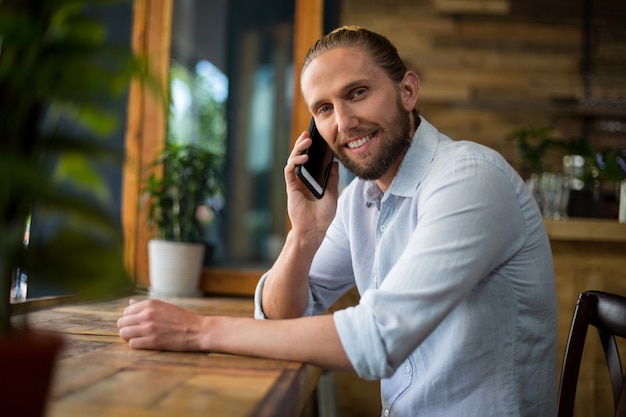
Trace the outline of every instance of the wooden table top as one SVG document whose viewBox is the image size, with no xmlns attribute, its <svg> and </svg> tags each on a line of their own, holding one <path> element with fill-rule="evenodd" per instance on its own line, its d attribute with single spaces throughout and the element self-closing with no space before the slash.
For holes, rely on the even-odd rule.
<svg viewBox="0 0 626 417">
<path fill-rule="evenodd" d="M 61 353 L 55 372 L 47 417 L 88 416 L 126 417 L 171 416 L 179 417 L 262 416 L 299 416 L 314 389 L 321 372 L 318 368 L 297 362 L 281 361 L 213 353 L 190 353 L 132 350 L 118 335 L 116 322 L 127 305 L 129 297 L 104 302 L 58 306 L 29 313 L 29 324 L 37 328 L 63 333 L 66 337 L 66 345 Z M 166 300 L 202 314 L 240 316 L 252 317 L 254 303 L 249 299 L 227 298 L 182 298 Z"/>
</svg>

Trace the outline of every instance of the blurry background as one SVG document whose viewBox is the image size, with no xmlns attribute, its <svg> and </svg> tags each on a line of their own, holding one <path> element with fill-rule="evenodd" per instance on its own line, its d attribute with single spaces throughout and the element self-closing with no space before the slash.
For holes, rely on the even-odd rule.
<svg viewBox="0 0 626 417">
<path fill-rule="evenodd" d="M 419 110 L 428 120 L 451 138 L 473 140 L 498 150 L 526 178 L 536 171 L 530 160 L 524 158 L 519 149 L 519 137 L 511 136 L 513 132 L 542 126 L 549 128 L 549 138 L 564 142 L 577 141 L 595 150 L 623 152 L 626 142 L 626 1 L 616 0 L 324 0 L 324 32 L 342 24 L 357 24 L 384 34 L 394 42 L 410 68 L 417 72 L 421 81 Z M 245 272 L 245 294 L 264 270 L 270 266 L 281 247 L 287 229 L 283 169 L 292 137 L 293 78 L 302 63 L 294 61 L 295 0 L 175 0 L 138 1 L 164 22 L 169 38 L 157 45 L 168 45 L 168 81 L 173 99 L 166 124 L 166 139 L 194 141 L 222 151 L 227 158 L 223 175 L 227 190 L 221 200 L 212 202 L 218 211 L 218 219 L 206 236 L 216 249 L 207 276 L 222 270 Z M 339 373 L 337 377 L 340 416 L 375 416 L 379 409 L 378 384 Z M 124 3 L 106 17 L 110 36 L 124 43 L 131 41 L 133 6 Z M 610 182 L 602 188 L 602 209 L 592 214 L 601 217 L 615 218 L 616 199 Z M 594 268 L 623 265 L 623 243 L 616 249 L 588 243 L 609 253 L 611 258 L 597 258 Z M 555 148 L 544 154 L 540 170 L 561 173 L 561 154 L 572 149 Z M 108 172 L 113 204 L 121 207 L 122 171 Z M 38 287 L 36 282 L 29 282 L 29 296 L 52 294 L 56 289 Z M 122 125 L 115 138 L 121 150 L 128 139 Z M 46 226 L 34 217 L 31 235 L 44 232 Z M 355 294 L 350 292 L 338 306 L 358 302 Z M 142 269 L 135 271 L 138 284 L 146 284 Z M 143 247 L 137 247 L 136 261 L 140 266 Z M 569 246 L 589 250 L 578 242 L 564 242 Z M 173 8 L 170 13 L 156 8 L 170 3 Z M 123 99 L 118 105 L 122 119 L 126 110 Z M 140 246 L 140 238 L 126 243 Z M 591 279 L 603 276 L 594 269 Z M 154 122 L 147 116 L 144 128 Z"/>
</svg>

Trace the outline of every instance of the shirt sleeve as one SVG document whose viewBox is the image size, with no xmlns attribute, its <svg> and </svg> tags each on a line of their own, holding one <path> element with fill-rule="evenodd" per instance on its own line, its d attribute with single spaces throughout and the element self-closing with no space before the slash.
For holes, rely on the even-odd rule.
<svg viewBox="0 0 626 417">
<path fill-rule="evenodd" d="M 254 298 L 254 306 L 255 304 L 254 313 L 254 318 L 261 320 L 267 319 L 263 311 L 262 306 L 262 293 L 263 287 L 268 275 L 267 271 L 260 279 L 255 289 Z"/>
<path fill-rule="evenodd" d="M 262 304 L 262 293 L 264 284 L 268 276 L 270 271 L 267 271 L 261 278 L 258 283 L 255 289 L 254 298 L 255 309 L 254 310 L 254 318 L 261 320 L 267 319 L 263 311 Z M 308 302 L 307 307 L 302 316 L 310 316 L 314 314 L 315 307 L 315 303 L 311 291 L 309 291 Z"/>
<path fill-rule="evenodd" d="M 338 205 L 338 214 L 331 224 L 323 242 L 314 257 L 310 271 L 308 303 L 303 316 L 309 316 L 323 314 L 336 301 L 355 284 L 351 260 L 349 242 L 339 212 L 344 209 L 345 196 L 350 192 L 346 189 L 340 198 Z M 262 293 L 264 284 L 270 272 L 269 270 L 261 278 L 256 287 L 254 296 L 255 308 L 255 319 L 266 319 L 262 309 Z"/>
</svg>

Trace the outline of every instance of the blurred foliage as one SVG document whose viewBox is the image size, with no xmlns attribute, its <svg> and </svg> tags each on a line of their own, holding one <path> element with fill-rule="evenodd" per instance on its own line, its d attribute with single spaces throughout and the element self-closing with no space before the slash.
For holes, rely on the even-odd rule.
<svg viewBox="0 0 626 417">
<path fill-rule="evenodd" d="M 539 173 L 548 170 L 546 163 L 548 152 L 553 149 L 565 147 L 565 143 L 552 135 L 553 128 L 545 126 L 529 126 L 531 127 L 518 128 L 507 135 L 507 140 L 512 140 L 516 141 L 518 150 L 522 158 L 527 164 L 531 172 Z"/>
<path fill-rule="evenodd" d="M 118 125 L 117 114 L 110 107 L 111 102 L 126 93 L 131 79 L 139 79 L 153 87 L 157 84 L 148 74 L 147 60 L 134 56 L 128 45 L 114 45 L 106 42 L 106 26 L 88 12 L 90 7 L 103 7 L 122 2 L 113 0 L 0 0 L 0 231 L 0 336 L 8 330 L 8 305 L 12 271 L 18 268 L 42 280 L 90 297 L 131 285 L 124 268 L 122 254 L 122 234 L 110 196 L 98 167 L 104 165 L 120 166 L 124 155 L 106 140 Z M 23 245 L 24 224 L 30 213 L 45 215 L 56 226 L 43 238 Z"/>
<path fill-rule="evenodd" d="M 217 154 L 223 153 L 226 148 L 227 123 L 226 118 L 226 100 L 218 100 L 215 84 L 227 82 L 223 80 L 216 81 L 213 74 L 207 74 L 207 67 L 212 67 L 208 62 L 204 62 L 205 69 L 192 71 L 176 61 L 171 61 L 169 74 L 171 94 L 173 95 L 168 120 L 167 140 L 180 144 L 193 142 L 198 143 Z M 179 97 L 185 103 L 177 104 L 176 97 Z M 214 72 L 220 71 L 215 67 Z"/>
<path fill-rule="evenodd" d="M 620 151 L 612 149 L 606 149 L 604 150 L 596 151 L 593 160 L 594 165 L 597 167 L 599 174 L 599 179 L 610 182 L 616 183 L 626 178 L 626 148 Z"/>
<path fill-rule="evenodd" d="M 200 208 L 209 209 L 211 199 L 219 197 L 222 192 L 221 174 L 223 157 L 220 153 L 197 144 L 179 144 L 168 140 L 159 158 L 153 164 L 162 167 L 162 175 L 153 174 L 146 183 L 145 194 L 149 204 L 149 221 L 157 227 L 160 238 L 173 241 L 198 243 L 203 241 L 204 226 L 202 217 L 199 213 Z"/>
<path fill-rule="evenodd" d="M 585 165 L 582 177 L 585 182 L 590 184 L 595 181 L 619 182 L 626 177 L 626 149 L 617 150 L 613 149 L 595 149 L 585 138 L 577 137 L 567 140 L 559 138 L 553 135 L 553 128 L 546 126 L 533 126 L 516 129 L 507 135 L 507 139 L 516 141 L 520 155 L 532 173 L 551 172 L 561 172 L 562 166 L 555 170 L 550 164 L 550 151 L 557 151 L 564 155 L 582 155 L 585 159 Z"/>
</svg>

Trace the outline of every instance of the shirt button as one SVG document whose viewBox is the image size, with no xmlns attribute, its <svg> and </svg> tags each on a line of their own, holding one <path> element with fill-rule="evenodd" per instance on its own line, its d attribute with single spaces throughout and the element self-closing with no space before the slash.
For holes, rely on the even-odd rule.
<svg viewBox="0 0 626 417">
<path fill-rule="evenodd" d="M 385 409 L 384 414 L 385 417 L 389 416 L 389 409 Z"/>
<path fill-rule="evenodd" d="M 386 227 L 384 224 L 379 227 L 380 232 L 384 232 Z"/>
<path fill-rule="evenodd" d="M 405 371 L 407 374 L 411 373 L 411 367 L 410 365 L 406 365 L 405 367 Z"/>
</svg>

